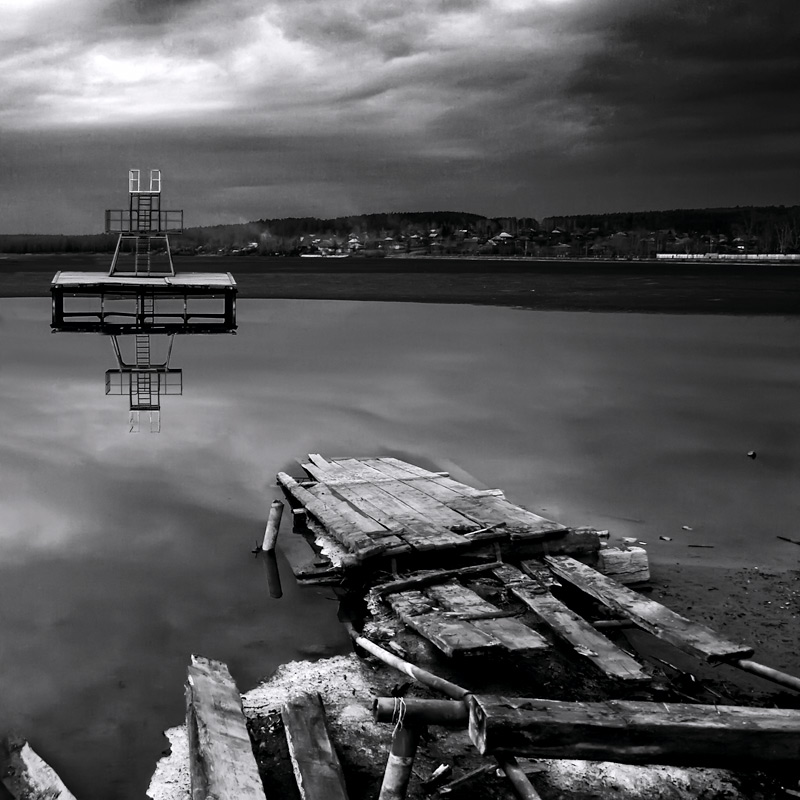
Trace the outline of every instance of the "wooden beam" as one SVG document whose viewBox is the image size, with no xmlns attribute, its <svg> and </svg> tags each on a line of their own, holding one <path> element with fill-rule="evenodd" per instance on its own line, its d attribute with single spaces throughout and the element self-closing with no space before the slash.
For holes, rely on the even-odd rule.
<svg viewBox="0 0 800 800">
<path fill-rule="evenodd" d="M 56 773 L 30 746 L 26 740 L 18 737 L 6 737 L 0 743 L 0 779 L 14 800 L 75 800 L 74 796 L 67 788 Z"/>
<path fill-rule="evenodd" d="M 491 571 L 502 563 L 496 561 L 494 562 L 448 570 L 440 570 L 413 575 L 408 578 L 377 585 L 371 590 L 371 594 L 378 598 L 412 589 L 419 589 L 426 586 L 442 583 L 454 577 L 478 574 Z"/>
<path fill-rule="evenodd" d="M 568 556 L 547 556 L 546 561 L 557 577 L 596 599 L 619 614 L 630 619 L 646 631 L 684 651 L 710 662 L 736 661 L 751 656 L 754 651 L 751 647 L 730 641 L 706 626 L 696 623 L 637 593 Z"/>
<path fill-rule="evenodd" d="M 264 800 L 264 792 L 246 725 L 239 692 L 225 664 L 196 656 L 192 656 L 186 688 L 186 718 L 189 747 L 191 794 L 192 800 L 205 800 L 212 797 L 216 800 Z"/>
<path fill-rule="evenodd" d="M 284 704 L 281 713 L 297 785 L 302 800 L 348 800 L 343 771 L 337 754 L 330 738 L 322 699 L 318 693 L 304 693 L 294 697 Z"/>
<path fill-rule="evenodd" d="M 373 699 L 373 718 L 375 722 L 396 724 L 399 720 L 403 724 L 428 724 L 466 728 L 469 720 L 469 711 L 465 701 L 445 700 L 434 700 L 413 698 L 391 697 Z"/>
<path fill-rule="evenodd" d="M 650 682 L 651 677 L 636 660 L 625 653 L 590 624 L 551 594 L 548 588 L 509 565 L 503 565 L 494 569 L 494 574 L 505 584 L 511 594 L 526 604 L 531 611 L 561 639 L 569 644 L 577 655 L 587 660 L 609 678 L 629 683 Z"/>
<path fill-rule="evenodd" d="M 637 764 L 661 764 L 749 769 L 784 763 L 796 765 L 800 748 L 800 710 L 619 701 L 584 703 L 481 695 L 470 697 L 470 738 L 481 753 L 505 753 L 532 757 L 597 760 Z"/>
</svg>

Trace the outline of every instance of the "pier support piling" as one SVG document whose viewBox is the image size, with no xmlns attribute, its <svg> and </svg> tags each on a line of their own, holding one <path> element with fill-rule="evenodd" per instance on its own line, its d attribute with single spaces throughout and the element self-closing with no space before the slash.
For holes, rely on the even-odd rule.
<svg viewBox="0 0 800 800">
<path fill-rule="evenodd" d="M 396 727 L 392 740 L 392 744 L 385 771 L 378 800 L 405 800 L 420 735 L 420 728 L 415 725 L 405 725 L 401 723 Z"/>
<path fill-rule="evenodd" d="M 263 551 L 267 552 L 274 551 L 280 527 L 283 510 L 283 503 L 278 500 L 274 500 L 271 505 L 262 547 Z"/>
</svg>

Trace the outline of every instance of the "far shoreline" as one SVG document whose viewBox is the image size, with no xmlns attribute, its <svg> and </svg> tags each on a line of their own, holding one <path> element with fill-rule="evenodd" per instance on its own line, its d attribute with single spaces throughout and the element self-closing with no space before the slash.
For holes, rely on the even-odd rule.
<svg viewBox="0 0 800 800">
<path fill-rule="evenodd" d="M 685 314 L 766 315 L 793 316 L 800 314 L 800 270 L 795 263 L 756 263 L 539 259 L 459 258 L 444 257 L 315 259 L 248 256 L 174 257 L 177 272 L 231 272 L 237 281 L 240 299 L 306 299 L 486 305 L 541 310 Z M 49 297 L 51 277 L 60 269 L 106 272 L 111 257 L 107 254 L 65 254 L 29 255 L 0 254 L 0 297 Z"/>
</svg>

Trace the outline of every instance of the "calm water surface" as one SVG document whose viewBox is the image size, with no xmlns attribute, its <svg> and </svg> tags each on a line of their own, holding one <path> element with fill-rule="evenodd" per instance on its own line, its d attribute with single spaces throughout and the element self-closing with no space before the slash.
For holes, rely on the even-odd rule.
<svg viewBox="0 0 800 800">
<path fill-rule="evenodd" d="M 3 346 L 0 358 L 0 503 L 0 716 L 3 728 L 25 733 L 78 796 L 91 800 L 142 798 L 164 741 L 159 731 L 182 720 L 185 667 L 192 652 L 227 661 L 242 691 L 287 659 L 345 651 L 346 639 L 335 620 L 336 605 L 324 590 L 296 589 L 285 576 L 283 600 L 269 600 L 261 565 L 248 552 L 262 532 L 277 470 L 298 471 L 293 459 L 311 451 L 331 455 L 392 455 L 450 471 L 457 478 L 505 489 L 510 499 L 568 524 L 591 524 L 646 541 L 654 560 L 796 568 L 800 549 L 775 539 L 777 534 L 797 538 L 800 374 L 797 319 L 539 313 L 480 307 L 300 301 L 240 301 L 238 335 L 178 337 L 172 365 L 184 369 L 184 396 L 163 399 L 162 434 L 128 434 L 125 398 L 104 395 L 103 372 L 114 365 L 108 338 L 89 334 L 50 334 L 48 300 L 0 300 Z M 284 532 L 283 549 L 301 548 L 299 540 Z M 689 549 L 688 543 L 714 544 L 714 550 Z"/>
</svg>

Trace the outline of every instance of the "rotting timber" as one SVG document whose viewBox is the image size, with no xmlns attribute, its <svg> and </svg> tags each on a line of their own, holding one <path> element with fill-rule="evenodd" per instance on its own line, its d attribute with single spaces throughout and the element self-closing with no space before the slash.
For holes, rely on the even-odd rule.
<svg viewBox="0 0 800 800">
<path fill-rule="evenodd" d="M 313 800 L 336 796 L 385 800 L 433 795 L 472 798 L 533 798 L 565 792 L 557 765 L 591 759 L 596 782 L 568 795 L 577 798 L 604 796 L 604 781 L 615 770 L 628 781 L 629 790 L 612 789 L 617 797 L 748 797 L 734 791 L 738 774 L 778 775 L 783 787 L 795 787 L 800 776 L 800 711 L 793 707 L 757 707 L 744 695 L 729 696 L 717 685 L 698 679 L 688 688 L 676 679 L 690 674 L 645 651 L 635 650 L 624 632 L 631 626 L 698 662 L 757 672 L 786 688 L 800 690 L 799 680 L 753 661 L 754 649 L 674 612 L 622 583 L 640 575 L 645 551 L 621 547 L 610 560 L 600 555 L 610 550 L 602 531 L 562 526 L 508 502 L 499 490 L 478 489 L 394 458 L 327 459 L 313 454 L 303 465 L 307 477 L 277 476 L 294 512 L 295 528 L 313 546 L 315 562 L 294 570 L 300 582 L 333 584 L 341 602 L 340 615 L 359 655 L 329 683 L 318 678 L 327 668 L 319 661 L 306 686 L 284 688 L 268 702 L 259 699 L 270 681 L 245 696 L 244 705 L 257 755 L 285 734 L 300 796 Z M 367 788 L 351 777 L 363 750 L 378 781 Z M 274 503 L 263 545 L 255 555 L 274 558 L 276 531 Z M 372 729 L 357 715 L 371 708 Z M 612 564 L 618 577 L 601 572 Z M 643 795 L 633 790 L 651 781 Z"/>
</svg>

